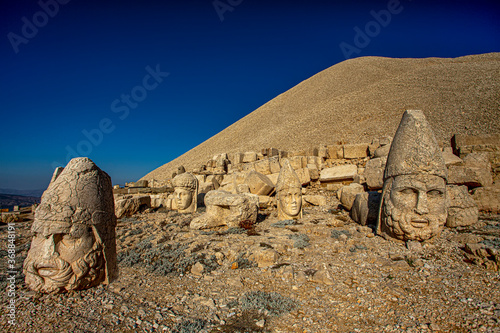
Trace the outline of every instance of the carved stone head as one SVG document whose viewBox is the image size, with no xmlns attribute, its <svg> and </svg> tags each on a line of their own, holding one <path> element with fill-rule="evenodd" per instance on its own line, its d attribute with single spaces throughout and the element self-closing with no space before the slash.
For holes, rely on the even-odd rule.
<svg viewBox="0 0 500 333">
<path fill-rule="evenodd" d="M 404 114 L 396 133 L 389 153 L 384 176 L 384 183 L 382 199 L 377 228 L 378 232 L 403 241 L 410 240 L 424 241 L 440 234 L 446 222 L 447 214 L 446 185 L 447 171 L 442 154 L 433 132 L 422 111 L 416 110 L 408 110 Z"/>
<path fill-rule="evenodd" d="M 197 208 L 198 182 L 196 177 L 190 173 L 183 173 L 176 176 L 172 181 L 173 185 L 175 189 L 174 194 L 174 198 L 178 212 L 183 213 L 192 213 L 196 212 Z"/>
<path fill-rule="evenodd" d="M 35 217 L 32 227 L 33 237 L 29 251 L 23 267 L 26 284 L 35 291 L 54 293 L 72 290 L 78 290 L 96 286 L 101 283 L 110 283 L 117 277 L 115 228 L 116 224 L 111 179 L 88 158 L 73 158 L 63 170 L 57 169 L 35 212 Z"/>
<path fill-rule="evenodd" d="M 302 186 L 298 177 L 291 165 L 288 159 L 284 159 L 282 168 L 281 168 L 276 187 L 277 191 L 277 199 L 278 217 L 280 220 L 297 219 L 302 218 Z"/>
</svg>

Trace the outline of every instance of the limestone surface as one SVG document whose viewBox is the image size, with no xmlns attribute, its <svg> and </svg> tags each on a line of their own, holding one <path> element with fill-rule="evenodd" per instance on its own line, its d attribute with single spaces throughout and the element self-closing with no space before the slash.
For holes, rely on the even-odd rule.
<svg viewBox="0 0 500 333">
<path fill-rule="evenodd" d="M 283 220 L 294 219 L 298 219 L 302 217 L 302 185 L 296 173 L 292 167 L 289 160 L 285 159 L 279 175 L 276 188 L 277 192 L 277 200 L 278 218 Z"/>
<path fill-rule="evenodd" d="M 357 174 L 358 170 L 357 166 L 352 164 L 342 165 L 323 169 L 320 174 L 320 181 L 323 182 L 342 180 L 350 180 L 354 179 L 355 175 Z"/>
<path fill-rule="evenodd" d="M 115 201 L 115 213 L 117 218 L 120 218 L 134 215 L 134 214 L 143 209 L 151 207 L 151 203 L 152 203 L 150 195 L 139 195 L 133 196 L 131 195 Z"/>
<path fill-rule="evenodd" d="M 338 192 L 337 195 L 339 198 L 343 206 L 344 207 L 349 211 L 350 211 L 354 202 L 355 198 L 357 194 L 364 193 L 364 188 L 362 185 L 355 183 L 351 183 L 350 185 L 342 187 Z"/>
<path fill-rule="evenodd" d="M 79 290 L 97 286 L 101 283 L 109 284 L 117 277 L 115 228 L 116 221 L 111 179 L 88 158 L 73 158 L 64 169 L 56 172 L 43 196 L 40 204 L 36 210 L 32 230 L 34 234 L 28 254 L 23 267 L 26 285 L 33 290 L 46 293 L 56 293 L 73 290 Z"/>
<path fill-rule="evenodd" d="M 199 186 L 198 185 L 198 179 L 191 173 L 186 172 L 176 176 L 172 181 L 173 185 L 175 189 L 174 193 L 174 197 L 176 204 L 177 210 L 181 213 L 192 213 L 196 212 L 197 208 L 197 199 Z"/>
<path fill-rule="evenodd" d="M 447 212 L 446 187 L 447 171 L 442 154 L 433 132 L 422 111 L 418 110 L 406 110 L 394 137 L 388 157 L 384 175 L 384 184 L 382 200 L 377 227 L 377 232 L 386 236 L 405 241 L 412 240 L 423 241 L 438 236 L 441 232 L 446 222 Z"/>
<path fill-rule="evenodd" d="M 205 197 L 206 213 L 192 220 L 190 224 L 190 229 L 206 229 L 221 226 L 240 227 L 240 223 L 246 221 L 246 223 L 253 224 L 256 222 L 259 202 L 258 200 L 258 196 L 249 194 L 234 194 L 220 190 L 217 190 L 208 192 Z"/>
<path fill-rule="evenodd" d="M 466 186 L 459 186 L 449 185 L 447 187 L 447 191 L 449 203 L 448 214 L 446 225 L 448 227 L 466 226 L 475 224 L 478 220 L 479 213 L 477 205 L 471 195 L 470 195 Z"/>
</svg>

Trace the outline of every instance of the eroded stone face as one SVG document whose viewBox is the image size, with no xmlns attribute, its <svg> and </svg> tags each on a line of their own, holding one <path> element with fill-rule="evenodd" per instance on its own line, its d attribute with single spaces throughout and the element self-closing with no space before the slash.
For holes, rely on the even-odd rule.
<svg viewBox="0 0 500 333">
<path fill-rule="evenodd" d="M 70 161 L 65 169 L 53 178 L 48 188 L 43 194 L 41 203 L 35 213 L 35 219 L 32 227 L 33 237 L 30 250 L 24 263 L 25 280 L 28 287 L 36 291 L 52 293 L 89 288 L 102 283 L 109 283 L 117 277 L 115 234 L 116 218 L 114 214 L 114 204 L 110 177 L 87 158 L 77 158 Z"/>
<path fill-rule="evenodd" d="M 301 189 L 297 188 L 290 188 L 280 192 L 279 197 L 280 205 L 282 213 L 286 214 L 286 215 L 291 217 L 295 217 L 299 215 L 301 211 L 302 199 Z"/>
<path fill-rule="evenodd" d="M 301 183 L 297 175 L 293 169 L 289 161 L 285 159 L 278 178 L 277 185 L 277 200 L 278 218 L 282 220 L 293 219 L 298 219 L 302 217 L 302 188 Z"/>
<path fill-rule="evenodd" d="M 191 204 L 193 199 L 193 191 L 183 188 L 176 188 L 174 192 L 174 196 L 176 200 L 178 210 L 183 211 L 187 209 Z"/>
<path fill-rule="evenodd" d="M 384 193 L 384 202 L 382 214 L 382 231 L 391 236 L 403 240 L 414 240 L 423 241 L 439 235 L 446 222 L 447 213 L 446 190 L 446 184 L 444 179 L 438 176 L 432 175 L 421 174 L 419 175 L 402 175 L 394 177 L 387 186 L 389 187 Z"/>
<path fill-rule="evenodd" d="M 389 154 L 384 174 L 384 183 L 382 199 L 377 228 L 377 232 L 381 233 L 400 240 L 412 240 L 423 241 L 438 236 L 446 223 L 448 206 L 446 188 L 447 171 L 441 151 L 438 145 L 433 132 L 422 111 L 416 110 L 409 110 L 404 113 L 394 138 Z"/>
<path fill-rule="evenodd" d="M 198 182 L 197 178 L 190 173 L 183 173 L 176 176 L 172 181 L 175 188 L 174 194 L 174 198 L 177 208 L 180 213 L 192 213 L 196 212 L 197 208 Z"/>
</svg>

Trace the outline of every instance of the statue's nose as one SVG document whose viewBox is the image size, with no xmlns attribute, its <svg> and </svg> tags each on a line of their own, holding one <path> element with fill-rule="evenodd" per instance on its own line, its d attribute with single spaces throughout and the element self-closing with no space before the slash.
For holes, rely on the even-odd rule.
<svg viewBox="0 0 500 333">
<path fill-rule="evenodd" d="M 421 215 L 426 214 L 429 212 L 428 207 L 427 195 L 426 192 L 422 191 L 420 192 L 419 192 L 417 200 L 416 212 Z"/>
<path fill-rule="evenodd" d="M 42 255 L 45 257 L 51 257 L 58 254 L 56 251 L 56 243 L 54 238 L 54 234 L 51 234 L 45 239 L 42 247 Z"/>
</svg>

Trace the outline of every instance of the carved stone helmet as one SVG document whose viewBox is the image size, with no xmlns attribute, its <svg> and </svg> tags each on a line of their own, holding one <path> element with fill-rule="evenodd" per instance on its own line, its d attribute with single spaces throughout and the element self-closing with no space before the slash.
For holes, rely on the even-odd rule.
<svg viewBox="0 0 500 333">
<path fill-rule="evenodd" d="M 389 178 L 401 175 L 426 174 L 438 176 L 447 179 L 447 169 L 440 149 L 434 134 L 422 111 L 418 110 L 407 110 L 404 114 L 395 135 L 390 149 L 384 174 L 384 181 Z"/>
<path fill-rule="evenodd" d="M 116 217 L 114 211 L 114 202 L 111 179 L 109 175 L 96 166 L 88 157 L 73 158 L 64 169 L 57 168 L 47 189 L 43 194 L 40 205 L 36 209 L 33 230 L 51 223 L 61 223 L 65 225 L 82 224 L 94 228 L 99 242 L 103 245 L 103 251 L 105 262 L 105 283 L 110 283 L 117 277 L 118 273 L 116 258 L 116 242 L 115 237 Z"/>
<path fill-rule="evenodd" d="M 288 159 L 283 159 L 283 165 L 280 171 L 276 185 L 276 189 L 278 193 L 284 190 L 291 188 L 298 188 L 302 189 L 302 185 L 296 173 L 292 167 Z"/>
</svg>

